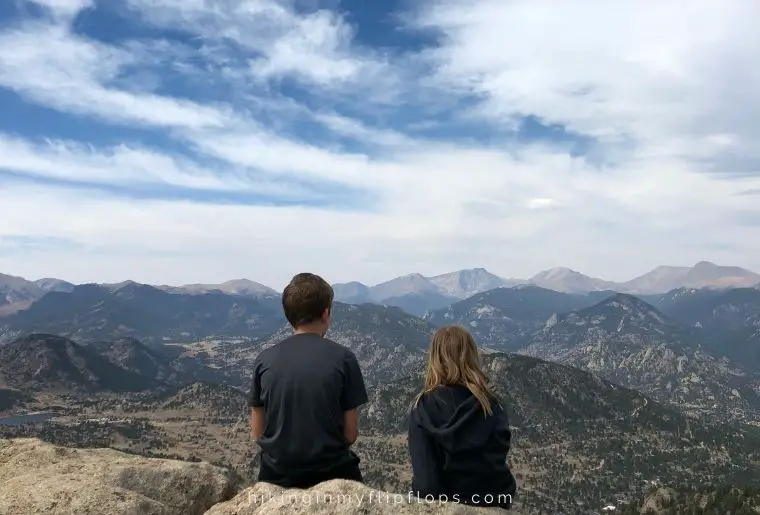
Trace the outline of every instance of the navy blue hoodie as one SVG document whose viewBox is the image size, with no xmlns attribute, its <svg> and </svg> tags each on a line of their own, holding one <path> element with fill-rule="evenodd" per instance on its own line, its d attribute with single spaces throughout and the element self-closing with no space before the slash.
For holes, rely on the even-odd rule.
<svg viewBox="0 0 760 515">
<path fill-rule="evenodd" d="M 495 399 L 492 403 L 493 415 L 486 415 L 476 397 L 465 386 L 441 386 L 422 396 L 418 405 L 410 411 L 408 441 L 413 470 L 412 493 L 421 498 L 429 496 L 439 499 L 480 506 L 499 506 L 508 508 L 516 493 L 516 482 L 506 463 L 507 454 L 510 449 L 511 435 L 506 412 Z"/>
</svg>

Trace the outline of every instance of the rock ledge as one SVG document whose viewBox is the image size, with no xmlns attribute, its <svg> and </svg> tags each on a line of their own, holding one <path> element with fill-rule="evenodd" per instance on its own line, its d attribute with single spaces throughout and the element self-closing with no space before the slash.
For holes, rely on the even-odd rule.
<svg viewBox="0 0 760 515">
<path fill-rule="evenodd" d="M 52 514 L 105 515 L 200 515 L 213 505 L 231 498 L 236 492 L 235 481 L 227 470 L 207 464 L 141 457 L 110 449 L 78 449 L 55 446 L 37 439 L 0 439 L 0 515 Z"/>
</svg>

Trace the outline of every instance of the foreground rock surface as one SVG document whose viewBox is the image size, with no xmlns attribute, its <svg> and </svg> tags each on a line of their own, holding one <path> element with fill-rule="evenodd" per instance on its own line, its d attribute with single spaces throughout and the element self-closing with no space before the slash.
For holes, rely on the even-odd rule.
<svg viewBox="0 0 760 515">
<path fill-rule="evenodd" d="M 357 482 L 342 480 L 331 480 L 306 490 L 285 489 L 266 483 L 259 483 L 242 491 L 232 500 L 219 504 L 210 509 L 206 515 L 266 515 L 286 513 L 291 514 L 398 514 L 419 515 L 423 514 L 474 515 L 501 513 L 519 513 L 514 510 L 507 510 L 479 508 L 452 503 L 427 503 L 415 500 L 410 503 L 407 495 L 389 493 L 375 490 Z"/>
<path fill-rule="evenodd" d="M 202 514 L 213 505 L 231 498 L 235 493 L 235 483 L 226 470 L 204 463 L 194 463 L 141 457 L 109 449 L 76 449 L 55 446 L 37 439 L 0 440 L 0 515 L 52 514 L 105 515 L 191 515 Z"/>
</svg>

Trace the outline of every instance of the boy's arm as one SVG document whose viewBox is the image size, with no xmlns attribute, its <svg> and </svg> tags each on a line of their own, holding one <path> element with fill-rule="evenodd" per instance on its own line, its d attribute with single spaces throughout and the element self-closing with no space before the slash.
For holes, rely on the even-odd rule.
<svg viewBox="0 0 760 515">
<path fill-rule="evenodd" d="M 258 359 L 254 362 L 252 383 L 248 405 L 250 410 L 250 423 L 253 440 L 258 441 L 263 435 L 266 424 L 266 415 L 264 403 L 261 397 L 261 385 L 259 372 L 260 368 L 260 363 Z"/>
<path fill-rule="evenodd" d="M 251 426 L 252 434 L 254 441 L 258 441 L 263 435 L 266 424 L 266 416 L 265 411 L 263 407 L 252 407 L 250 414 L 250 422 Z"/>
<path fill-rule="evenodd" d="M 356 357 L 352 352 L 348 351 L 346 355 L 343 390 L 341 398 L 341 405 L 344 411 L 344 426 L 343 430 L 344 436 L 349 446 L 354 444 L 358 437 L 359 432 L 358 427 L 358 407 L 368 402 L 368 399 L 362 373 Z"/>
<path fill-rule="evenodd" d="M 349 446 L 354 444 L 358 437 L 358 409 L 352 409 L 344 412 L 344 436 Z"/>
</svg>

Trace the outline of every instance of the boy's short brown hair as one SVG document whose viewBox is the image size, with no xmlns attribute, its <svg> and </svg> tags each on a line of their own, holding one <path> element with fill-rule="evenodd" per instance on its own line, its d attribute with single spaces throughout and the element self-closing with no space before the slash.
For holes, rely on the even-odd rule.
<svg viewBox="0 0 760 515">
<path fill-rule="evenodd" d="M 287 320 L 294 328 L 319 321 L 326 309 L 331 309 L 334 296 L 333 287 L 318 275 L 307 273 L 300 273 L 295 275 L 283 291 L 282 300 L 283 309 Z"/>
</svg>

